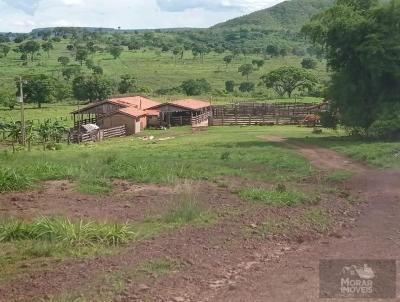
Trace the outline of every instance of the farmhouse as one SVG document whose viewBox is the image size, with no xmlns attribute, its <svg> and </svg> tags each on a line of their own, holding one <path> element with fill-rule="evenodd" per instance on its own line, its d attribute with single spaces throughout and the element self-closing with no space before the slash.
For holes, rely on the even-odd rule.
<svg viewBox="0 0 400 302">
<path fill-rule="evenodd" d="M 159 112 L 158 124 L 161 126 L 167 126 L 165 127 L 175 126 L 190 125 L 194 126 L 200 124 L 208 124 L 208 119 L 212 113 L 211 105 L 209 102 L 191 99 L 183 99 L 169 102 L 162 104 L 157 105 L 149 108 L 151 110 L 155 110 Z"/>
<path fill-rule="evenodd" d="M 80 127 L 80 125 L 91 124 L 96 124 L 103 129 L 107 129 L 116 127 L 125 126 L 127 134 L 134 134 L 140 132 L 140 130 L 146 128 L 147 124 L 147 117 L 156 115 L 157 117 L 159 113 L 154 110 L 147 112 L 147 109 L 160 104 L 160 103 L 141 96 L 135 96 L 133 97 L 115 98 L 103 101 L 93 103 L 85 107 L 73 112 L 75 129 Z"/>
</svg>

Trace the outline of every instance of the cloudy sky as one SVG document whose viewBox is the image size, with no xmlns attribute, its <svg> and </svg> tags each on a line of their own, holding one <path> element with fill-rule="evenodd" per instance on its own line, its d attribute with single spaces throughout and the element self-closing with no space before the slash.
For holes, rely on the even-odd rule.
<svg viewBox="0 0 400 302">
<path fill-rule="evenodd" d="M 34 28 L 60 26 L 85 26 L 121 28 L 127 29 L 148 28 L 191 27 L 207 27 L 226 20 L 260 9 L 269 7 L 283 0 L 0 0 L 0 32 L 27 32 Z"/>
</svg>

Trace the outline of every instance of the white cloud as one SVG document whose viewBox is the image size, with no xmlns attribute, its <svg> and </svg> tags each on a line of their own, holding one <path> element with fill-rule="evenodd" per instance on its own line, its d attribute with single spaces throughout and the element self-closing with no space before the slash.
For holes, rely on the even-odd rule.
<svg viewBox="0 0 400 302">
<path fill-rule="evenodd" d="M 217 23 L 243 14 L 270 6 L 283 0 L 115 0 L 111 1 L 107 0 L 0 0 L 0 31 L 11 31 L 26 32 L 38 27 L 65 26 L 85 26 L 117 28 L 119 26 L 126 29 L 180 27 L 207 27 Z"/>
</svg>

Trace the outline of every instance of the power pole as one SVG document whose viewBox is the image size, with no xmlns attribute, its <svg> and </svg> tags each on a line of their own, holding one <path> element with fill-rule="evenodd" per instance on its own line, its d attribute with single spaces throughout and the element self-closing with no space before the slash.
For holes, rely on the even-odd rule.
<svg viewBox="0 0 400 302">
<path fill-rule="evenodd" d="M 26 144 L 26 130 L 25 121 L 24 108 L 23 89 L 23 83 L 21 75 L 19 78 L 20 90 L 20 97 L 21 115 L 21 127 L 22 145 L 25 146 Z"/>
</svg>

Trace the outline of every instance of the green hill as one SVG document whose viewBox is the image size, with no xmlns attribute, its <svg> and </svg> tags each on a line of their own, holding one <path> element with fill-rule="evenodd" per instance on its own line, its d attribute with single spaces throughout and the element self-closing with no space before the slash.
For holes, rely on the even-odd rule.
<svg viewBox="0 0 400 302">
<path fill-rule="evenodd" d="M 211 28 L 216 29 L 229 30 L 242 28 L 253 29 L 258 29 L 279 31 L 281 30 L 285 31 L 290 30 L 290 31 L 299 32 L 302 26 L 308 21 L 310 17 L 318 12 L 331 6 L 334 0 L 293 0 L 289 1 L 285 1 L 274 6 L 273 7 L 262 10 L 218 24 Z"/>
</svg>

